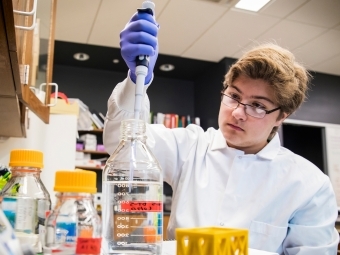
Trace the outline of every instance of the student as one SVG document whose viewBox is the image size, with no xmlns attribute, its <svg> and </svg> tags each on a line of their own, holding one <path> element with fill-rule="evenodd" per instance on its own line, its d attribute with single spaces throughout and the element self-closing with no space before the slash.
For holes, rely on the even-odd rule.
<svg viewBox="0 0 340 255">
<path fill-rule="evenodd" d="M 160 124 L 147 124 L 147 142 L 162 167 L 164 181 L 170 184 L 173 190 L 173 200 L 168 230 L 169 238 L 174 238 L 175 229 L 179 227 L 189 228 L 193 227 L 216 226 L 243 228 L 249 229 L 249 247 L 289 255 L 297 254 L 304 255 L 336 254 L 339 235 L 334 227 L 338 212 L 334 193 L 329 178 L 309 161 L 281 146 L 277 130 L 284 120 L 298 108 L 305 99 L 309 79 L 309 75 L 305 68 L 296 62 L 292 53 L 274 44 L 266 44 L 250 50 L 233 65 L 225 76 L 221 97 L 220 113 L 218 117 L 219 129 L 210 128 L 206 131 L 196 125 L 190 125 L 186 128 L 168 129 Z M 116 86 L 108 101 L 108 110 L 104 130 L 105 149 L 111 154 L 118 144 L 120 120 L 134 117 L 135 61 L 137 55 L 150 55 L 150 68 L 146 79 L 145 92 L 152 81 L 153 69 L 158 53 L 157 35 L 158 26 L 150 14 L 135 14 L 121 33 L 121 53 L 129 69 L 128 77 Z M 150 106 L 148 98 L 145 93 L 141 118 L 147 121 Z"/>
</svg>

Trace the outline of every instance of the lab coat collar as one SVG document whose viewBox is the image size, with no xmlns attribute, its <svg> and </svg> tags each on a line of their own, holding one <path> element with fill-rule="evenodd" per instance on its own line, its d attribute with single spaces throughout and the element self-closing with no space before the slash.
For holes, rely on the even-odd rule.
<svg viewBox="0 0 340 255">
<path fill-rule="evenodd" d="M 276 133 L 276 134 L 272 140 L 260 151 L 256 154 L 257 156 L 262 158 L 264 159 L 273 160 L 278 154 L 281 147 L 281 145 L 278 133 Z"/>
<path fill-rule="evenodd" d="M 272 140 L 260 151 L 256 154 L 259 157 L 265 159 L 270 160 L 274 159 L 279 152 L 281 146 L 279 136 L 277 133 Z M 227 148 L 229 148 L 223 135 L 219 128 L 216 134 L 213 139 L 211 146 L 211 150 L 217 150 Z"/>
<path fill-rule="evenodd" d="M 211 146 L 211 150 L 216 150 L 223 149 L 227 147 L 228 147 L 225 139 L 221 131 L 220 130 L 219 128 L 214 136 Z"/>
</svg>

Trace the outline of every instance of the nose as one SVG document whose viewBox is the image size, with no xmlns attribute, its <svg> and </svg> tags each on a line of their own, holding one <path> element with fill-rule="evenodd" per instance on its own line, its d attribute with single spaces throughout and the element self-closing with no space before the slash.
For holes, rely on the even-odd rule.
<svg viewBox="0 0 340 255">
<path fill-rule="evenodd" d="M 247 116 L 245 112 L 245 108 L 246 106 L 240 104 L 233 110 L 232 115 L 234 117 L 238 120 L 243 120 L 243 121 L 247 119 Z"/>
</svg>

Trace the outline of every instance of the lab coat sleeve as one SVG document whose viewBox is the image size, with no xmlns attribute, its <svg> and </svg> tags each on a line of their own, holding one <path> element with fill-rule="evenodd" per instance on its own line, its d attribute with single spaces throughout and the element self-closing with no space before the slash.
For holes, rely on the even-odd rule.
<svg viewBox="0 0 340 255">
<path fill-rule="evenodd" d="M 134 107 L 135 85 L 128 74 L 128 77 L 122 82 L 117 84 L 108 100 L 107 106 L 108 110 L 105 119 L 103 136 L 103 140 L 106 151 L 111 155 L 114 151 L 118 145 L 120 138 L 120 125 L 122 120 L 127 119 L 134 119 Z M 144 97 L 142 103 L 142 107 L 140 115 L 140 118 L 147 122 L 149 117 L 150 107 L 150 103 L 146 91 L 152 81 L 150 83 L 144 86 Z"/>
<path fill-rule="evenodd" d="M 334 227 L 337 216 L 337 206 L 333 189 L 327 176 L 323 185 L 308 203 L 298 210 L 296 212 L 290 221 L 288 227 L 288 233 L 283 243 L 283 250 L 285 255 L 318 255 L 322 254 L 326 255 L 335 255 L 337 252 L 337 248 L 339 241 L 339 234 Z"/>
</svg>

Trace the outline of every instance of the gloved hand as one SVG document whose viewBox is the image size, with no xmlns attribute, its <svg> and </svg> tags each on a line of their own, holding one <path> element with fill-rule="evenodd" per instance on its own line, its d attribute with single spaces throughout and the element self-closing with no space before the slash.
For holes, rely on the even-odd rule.
<svg viewBox="0 0 340 255">
<path fill-rule="evenodd" d="M 130 77 L 135 84 L 136 82 L 136 77 L 135 73 L 136 63 L 136 57 L 140 55 L 146 55 L 150 56 L 148 71 L 148 73 L 145 79 L 145 84 L 149 83 L 152 77 L 153 70 L 155 65 L 158 54 L 158 41 L 157 36 L 159 27 L 154 18 L 151 14 L 145 13 L 139 13 L 137 12 L 121 32 L 120 35 L 120 40 L 121 54 L 123 58 L 130 70 Z"/>
</svg>

